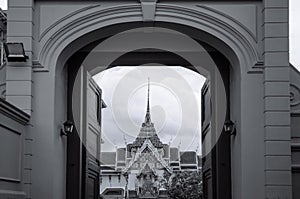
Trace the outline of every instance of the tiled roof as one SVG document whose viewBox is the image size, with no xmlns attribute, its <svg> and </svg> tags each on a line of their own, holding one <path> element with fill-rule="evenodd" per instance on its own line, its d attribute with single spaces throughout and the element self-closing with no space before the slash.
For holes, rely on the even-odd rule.
<svg viewBox="0 0 300 199">
<path fill-rule="evenodd" d="M 157 134 L 155 134 L 152 136 L 147 138 L 143 137 L 137 137 L 135 141 L 131 144 L 129 144 L 129 149 L 134 148 L 140 148 L 143 144 L 146 139 L 149 139 L 156 148 L 163 148 L 164 145 L 163 144 L 160 140 Z"/>
<path fill-rule="evenodd" d="M 197 162 L 197 155 L 195 151 L 187 151 L 183 152 L 180 152 L 180 163 L 183 164 L 196 164 Z"/>
<path fill-rule="evenodd" d="M 125 159 L 126 149 L 124 148 L 120 148 L 118 149 L 117 150 L 117 161 L 125 161 Z"/>
<path fill-rule="evenodd" d="M 116 159 L 116 152 L 101 152 L 100 159 L 101 165 L 115 165 Z"/>
<path fill-rule="evenodd" d="M 178 161 L 179 160 L 178 151 L 179 153 L 178 148 L 170 148 L 170 161 Z"/>
<path fill-rule="evenodd" d="M 164 151 L 164 155 L 163 158 L 169 158 L 170 154 L 169 153 L 169 145 L 167 144 L 163 144 Z"/>
<path fill-rule="evenodd" d="M 149 139 L 152 143 L 154 147 L 159 148 L 163 148 L 163 144 L 160 140 L 156 132 L 154 125 L 155 124 L 151 122 L 150 107 L 149 97 L 150 95 L 150 81 L 148 78 L 148 88 L 147 103 L 147 107 L 146 112 L 145 119 L 141 126 L 140 131 L 136 139 L 133 143 L 128 146 L 129 151 L 131 151 L 132 148 L 139 148 L 142 146 L 146 139 Z"/>
</svg>

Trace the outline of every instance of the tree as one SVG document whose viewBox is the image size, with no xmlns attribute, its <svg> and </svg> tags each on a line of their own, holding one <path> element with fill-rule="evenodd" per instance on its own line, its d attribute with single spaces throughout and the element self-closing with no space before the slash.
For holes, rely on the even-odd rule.
<svg viewBox="0 0 300 199">
<path fill-rule="evenodd" d="M 182 171 L 172 175 L 170 179 L 170 182 L 166 185 L 169 197 L 175 199 L 201 199 L 202 197 L 202 175 L 200 171 Z"/>
</svg>

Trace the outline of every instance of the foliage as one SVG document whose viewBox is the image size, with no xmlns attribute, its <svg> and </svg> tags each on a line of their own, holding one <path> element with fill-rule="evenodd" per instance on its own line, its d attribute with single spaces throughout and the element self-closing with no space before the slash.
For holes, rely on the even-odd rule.
<svg viewBox="0 0 300 199">
<path fill-rule="evenodd" d="M 179 172 L 172 175 L 169 182 L 166 186 L 168 193 L 169 197 L 175 199 L 201 199 L 202 197 L 202 175 L 200 171 L 181 171 L 183 172 Z"/>
</svg>

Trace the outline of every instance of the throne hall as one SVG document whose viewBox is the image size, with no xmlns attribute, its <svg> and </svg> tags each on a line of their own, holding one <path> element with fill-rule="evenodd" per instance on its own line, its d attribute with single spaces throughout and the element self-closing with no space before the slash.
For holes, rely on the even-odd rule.
<svg viewBox="0 0 300 199">
<path fill-rule="evenodd" d="M 178 172 L 185 170 L 195 171 L 199 169 L 201 164 L 200 158 L 195 151 L 188 151 L 180 152 L 179 148 L 172 147 L 168 144 L 163 143 L 156 132 L 154 124 L 151 120 L 149 97 L 150 91 L 150 85 L 148 81 L 148 89 L 147 106 L 145 119 L 141 126 L 140 131 L 133 143 L 127 144 L 125 148 L 118 148 L 116 152 L 101 152 L 101 177 L 100 192 L 104 198 L 118 197 L 139 198 L 167 198 L 167 193 L 165 187 L 165 183 L 167 182 L 174 172 Z"/>
</svg>

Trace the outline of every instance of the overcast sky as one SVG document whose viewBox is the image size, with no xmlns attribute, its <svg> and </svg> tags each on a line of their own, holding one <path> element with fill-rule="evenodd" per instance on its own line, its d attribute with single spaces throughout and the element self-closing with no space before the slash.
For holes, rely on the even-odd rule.
<svg viewBox="0 0 300 199">
<path fill-rule="evenodd" d="M 127 143 L 132 143 L 138 134 L 142 123 L 145 117 L 147 101 L 147 82 L 149 76 L 150 82 L 150 96 L 151 118 L 155 126 L 158 135 L 161 139 L 163 143 L 167 143 L 173 146 L 180 147 L 181 150 L 191 150 L 200 152 L 200 127 L 201 115 L 200 108 L 201 102 L 200 98 L 201 90 L 205 78 L 197 73 L 182 67 L 149 66 L 137 67 L 126 67 L 122 66 L 109 69 L 95 76 L 94 77 L 103 91 L 103 98 L 108 107 L 103 110 L 102 126 L 104 143 L 101 147 L 103 151 L 110 151 L 116 149 L 113 147 L 123 147 Z"/>
<path fill-rule="evenodd" d="M 300 70 L 300 24 L 298 20 L 299 20 L 300 15 L 299 11 L 300 5 L 300 1 L 298 0 L 290 0 L 290 62 L 296 67 Z"/>
</svg>

